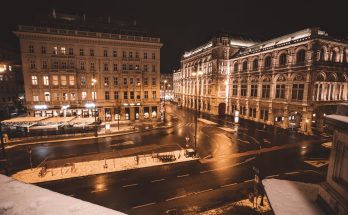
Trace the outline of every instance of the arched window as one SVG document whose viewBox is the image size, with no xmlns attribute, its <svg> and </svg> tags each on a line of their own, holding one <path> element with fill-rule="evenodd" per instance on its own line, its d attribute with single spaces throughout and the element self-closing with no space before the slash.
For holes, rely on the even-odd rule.
<svg viewBox="0 0 348 215">
<path fill-rule="evenodd" d="M 265 59 L 264 67 L 266 68 L 270 68 L 271 66 L 271 56 L 267 56 Z"/>
<path fill-rule="evenodd" d="M 332 56 L 331 60 L 332 62 L 336 62 L 337 54 L 335 50 L 332 50 Z"/>
<path fill-rule="evenodd" d="M 244 61 L 243 64 L 242 69 L 243 67 L 243 71 L 247 71 L 247 61 Z"/>
<path fill-rule="evenodd" d="M 286 53 L 282 53 L 279 58 L 279 65 L 284 66 L 282 65 L 286 65 L 287 57 L 286 58 Z"/>
<path fill-rule="evenodd" d="M 319 59 L 320 61 L 324 61 L 325 59 L 324 54 L 325 56 L 325 50 L 323 48 L 320 50 L 320 54 Z"/>
<path fill-rule="evenodd" d="M 234 72 L 238 72 L 238 63 L 235 63 L 234 66 Z"/>
<path fill-rule="evenodd" d="M 296 61 L 297 63 L 301 63 L 305 62 L 305 51 L 306 50 L 302 49 L 298 51 L 296 55 Z"/>
<path fill-rule="evenodd" d="M 257 71 L 258 67 L 258 59 L 254 59 L 253 62 L 253 71 Z"/>
</svg>

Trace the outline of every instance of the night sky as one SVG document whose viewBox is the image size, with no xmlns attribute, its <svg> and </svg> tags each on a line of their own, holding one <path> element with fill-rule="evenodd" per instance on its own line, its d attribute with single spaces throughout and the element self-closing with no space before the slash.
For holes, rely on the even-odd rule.
<svg viewBox="0 0 348 215">
<path fill-rule="evenodd" d="M 120 20 L 128 21 L 137 20 L 138 25 L 145 27 L 155 34 L 160 36 L 161 40 L 164 45 L 161 51 L 161 73 L 167 73 L 180 67 L 180 58 L 184 51 L 191 49 L 208 40 L 215 33 L 222 31 L 253 36 L 259 38 L 270 38 L 309 27 L 317 26 L 326 31 L 332 36 L 343 38 L 348 36 L 346 0 L 338 1 L 334 0 L 326 1 L 313 0 L 289 1 L 245 0 L 241 1 L 229 0 L 200 1 L 192 0 L 125 0 L 121 1 L 115 0 L 88 0 L 13 0 L 2 2 L 0 17 L 1 32 L 0 37 L 0 43 L 18 49 L 17 39 L 11 32 L 18 24 L 27 23 L 39 17 L 46 17 L 54 7 L 57 13 L 81 14 L 85 13 L 88 20 L 88 16 L 110 16 Z"/>
</svg>

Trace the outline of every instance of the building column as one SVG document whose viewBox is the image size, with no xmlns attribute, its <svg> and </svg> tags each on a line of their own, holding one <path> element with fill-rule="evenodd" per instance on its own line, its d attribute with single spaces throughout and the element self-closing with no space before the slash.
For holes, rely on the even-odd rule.
<svg viewBox="0 0 348 215">
<path fill-rule="evenodd" d="M 259 122 L 260 122 L 260 115 L 261 109 L 260 111 L 259 101 L 257 102 L 256 111 L 256 121 Z"/>
<path fill-rule="evenodd" d="M 321 83 L 318 83 L 317 91 L 316 100 L 317 101 L 319 101 L 320 91 L 320 87 Z"/>
<path fill-rule="evenodd" d="M 289 126 L 289 118 L 288 107 L 286 106 L 285 105 L 283 115 L 284 119 L 282 124 L 283 128 L 288 128 Z"/>
</svg>

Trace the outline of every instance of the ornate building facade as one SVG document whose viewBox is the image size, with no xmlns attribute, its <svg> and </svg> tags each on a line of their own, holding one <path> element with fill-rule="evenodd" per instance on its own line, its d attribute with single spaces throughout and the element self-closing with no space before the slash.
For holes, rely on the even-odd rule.
<svg viewBox="0 0 348 215">
<path fill-rule="evenodd" d="M 125 120 L 132 120 L 148 118 L 158 118 L 160 105 L 160 49 L 162 45 L 159 38 L 153 37 L 133 24 L 127 25 L 123 23 L 113 22 L 110 17 L 102 22 L 100 20 L 96 21 L 83 17 L 61 14 L 53 12 L 51 17 L 36 26 L 20 26 L 15 33 L 20 41 L 21 52 L 25 90 L 25 95 L 28 111 L 31 116 L 64 116 L 69 115 L 83 117 L 91 117 L 97 114 L 102 120 L 109 121 L 118 119 Z"/>
<path fill-rule="evenodd" d="M 182 93 L 176 94 L 182 101 L 183 106 L 189 108 L 196 108 L 195 103 L 197 98 L 197 107 L 200 111 L 215 114 L 224 114 L 233 115 L 235 111 L 239 111 L 240 117 L 258 122 L 280 126 L 284 128 L 297 128 L 305 133 L 312 134 L 312 127 L 316 127 L 319 131 L 323 129 L 323 115 L 335 112 L 336 103 L 347 100 L 348 86 L 348 42 L 329 37 L 327 33 L 316 28 L 310 28 L 263 42 L 255 42 L 248 40 L 242 40 L 226 35 L 218 35 L 206 44 L 194 50 L 187 52 L 182 56 L 181 67 Z"/>
<path fill-rule="evenodd" d="M 0 47 L 0 119 L 6 119 L 10 117 L 19 113 L 19 109 L 21 105 L 22 100 L 20 98 L 22 91 L 22 79 L 21 72 L 22 74 L 21 67 L 18 61 L 18 56 L 16 56 L 14 51 L 9 50 L 8 48 Z"/>
</svg>

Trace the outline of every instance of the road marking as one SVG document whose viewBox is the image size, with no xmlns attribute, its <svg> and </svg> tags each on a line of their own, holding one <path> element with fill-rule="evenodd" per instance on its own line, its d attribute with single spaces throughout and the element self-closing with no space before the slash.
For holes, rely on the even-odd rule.
<svg viewBox="0 0 348 215">
<path fill-rule="evenodd" d="M 212 189 L 205 189 L 207 190 L 197 191 L 199 192 L 194 192 L 194 194 L 198 194 L 210 191 L 214 190 Z"/>
<path fill-rule="evenodd" d="M 201 174 L 211 172 L 215 170 L 205 170 L 207 171 L 202 171 L 200 172 Z"/>
<path fill-rule="evenodd" d="M 248 180 L 244 181 L 244 183 L 251 182 L 255 180 L 253 179 Z"/>
<path fill-rule="evenodd" d="M 232 186 L 238 184 L 236 183 L 232 183 L 230 184 L 223 185 L 220 187 L 227 187 Z"/>
<path fill-rule="evenodd" d="M 250 144 L 250 142 L 249 141 L 245 141 L 240 139 L 237 139 L 238 141 Z"/>
<path fill-rule="evenodd" d="M 186 175 L 181 175 L 177 176 L 178 178 L 185 177 L 189 176 L 189 174 L 184 174 Z"/>
<path fill-rule="evenodd" d="M 186 197 L 187 196 L 189 195 L 187 194 L 179 196 L 178 196 L 167 199 L 164 201 L 169 201 L 177 199 Z"/>
<path fill-rule="evenodd" d="M 130 187 L 138 185 L 139 184 L 128 184 L 130 185 L 125 185 L 121 187 L 127 188 L 125 187 Z"/>
<path fill-rule="evenodd" d="M 152 203 L 149 203 L 137 206 L 132 207 L 132 209 L 134 209 L 144 207 L 151 205 L 157 204 L 154 202 L 150 202 Z"/>
<path fill-rule="evenodd" d="M 158 179 L 150 181 L 153 183 L 162 181 L 166 180 L 163 178 L 162 179 Z"/>
<path fill-rule="evenodd" d="M 267 176 L 266 178 L 278 177 L 279 175 L 276 174 L 276 175 Z"/>
<path fill-rule="evenodd" d="M 289 173 L 284 173 L 287 175 L 297 174 L 301 172 L 291 172 Z"/>
<path fill-rule="evenodd" d="M 107 190 L 109 190 L 105 188 L 105 189 L 96 190 L 92 190 L 91 193 L 102 192 Z"/>
</svg>

